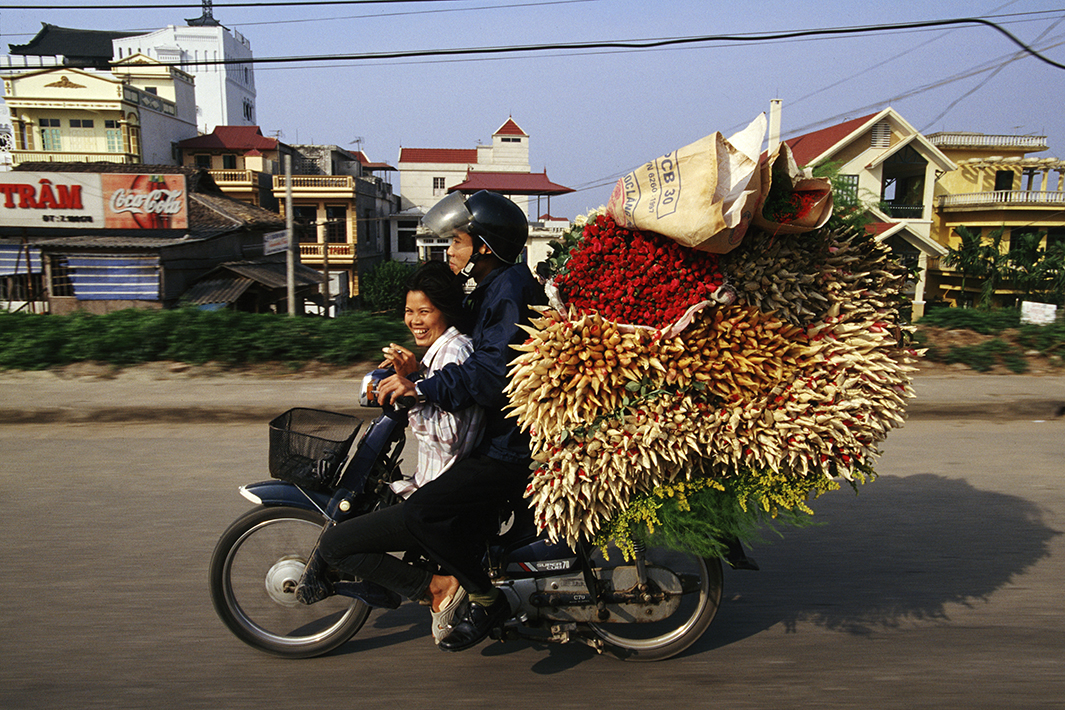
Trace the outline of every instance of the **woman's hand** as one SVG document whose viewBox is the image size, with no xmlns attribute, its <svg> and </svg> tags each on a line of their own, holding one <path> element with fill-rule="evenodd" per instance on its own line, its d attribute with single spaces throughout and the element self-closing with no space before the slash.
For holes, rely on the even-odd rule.
<svg viewBox="0 0 1065 710">
<path fill-rule="evenodd" d="M 397 375 L 405 378 L 412 374 L 418 370 L 419 364 L 417 357 L 409 350 L 393 343 L 383 349 L 386 359 L 382 362 L 381 367 L 390 367 L 394 369 Z"/>
<path fill-rule="evenodd" d="M 377 398 L 378 402 L 384 405 L 392 404 L 401 397 L 408 396 L 417 400 L 417 391 L 414 383 L 400 375 L 393 375 L 379 382 L 377 389 Z"/>
</svg>

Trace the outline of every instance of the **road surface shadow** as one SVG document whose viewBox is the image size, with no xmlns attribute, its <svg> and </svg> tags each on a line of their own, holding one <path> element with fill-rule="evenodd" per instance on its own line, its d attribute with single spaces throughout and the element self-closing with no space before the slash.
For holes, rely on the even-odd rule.
<svg viewBox="0 0 1065 710">
<path fill-rule="evenodd" d="M 802 624 L 812 624 L 843 633 L 864 635 L 914 622 L 949 622 L 949 606 L 978 604 L 1049 554 L 1049 542 L 1061 533 L 1045 525 L 1043 511 L 1030 501 L 1015 496 L 979 490 L 965 481 L 929 474 L 901 477 L 884 475 L 862 488 L 856 497 L 848 487 L 813 502 L 815 526 L 783 529 L 781 538 L 770 532 L 752 550 L 762 569 L 756 573 L 726 570 L 724 597 L 717 617 L 703 638 L 683 655 L 696 654 L 729 645 L 781 624 L 789 632 L 798 633 Z M 405 605 L 394 612 L 374 612 L 362 633 L 335 653 L 342 654 L 384 648 L 429 636 L 428 612 L 421 606 Z M 563 646 L 519 641 L 486 644 L 479 650 L 485 657 L 506 655 L 532 647 L 544 655 L 530 670 L 547 676 L 573 668 L 597 656 L 593 650 L 575 643 Z"/>
<path fill-rule="evenodd" d="M 931 474 L 881 477 L 861 489 L 857 497 L 847 488 L 826 495 L 812 504 L 819 526 L 784 530 L 782 539 L 768 532 L 766 542 L 756 545 L 753 554 L 761 566 L 762 572 L 726 571 L 724 600 L 717 619 L 700 642 L 688 652 L 695 653 L 730 644 L 781 623 L 791 633 L 804 623 L 853 634 L 867 634 L 913 622 L 949 621 L 948 606 L 980 603 L 1049 554 L 1049 542 L 1060 533 L 1046 526 L 1042 509 L 1021 497 L 979 490 L 964 481 Z"/>
</svg>

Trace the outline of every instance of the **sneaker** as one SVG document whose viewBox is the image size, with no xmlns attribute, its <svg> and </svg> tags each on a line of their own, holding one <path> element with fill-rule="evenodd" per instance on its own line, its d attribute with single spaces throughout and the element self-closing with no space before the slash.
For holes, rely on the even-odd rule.
<svg viewBox="0 0 1065 710">
<path fill-rule="evenodd" d="M 467 597 L 466 591 L 460 586 L 454 594 L 444 599 L 441 605 L 440 611 L 431 611 L 432 625 L 432 632 L 434 643 L 438 644 L 450 631 L 455 620 L 463 609 L 463 605 Z"/>
<path fill-rule="evenodd" d="M 442 638 L 439 645 L 442 650 L 449 651 L 460 651 L 474 646 L 486 638 L 492 629 L 499 625 L 511 615 L 510 607 L 505 595 L 500 593 L 497 599 L 487 607 L 475 602 L 469 602 L 466 606 L 466 611 L 446 636 Z"/>
</svg>

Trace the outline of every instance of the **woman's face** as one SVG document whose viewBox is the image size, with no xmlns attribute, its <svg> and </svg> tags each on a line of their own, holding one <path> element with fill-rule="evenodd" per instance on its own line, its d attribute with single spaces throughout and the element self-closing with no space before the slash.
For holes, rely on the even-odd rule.
<svg viewBox="0 0 1065 710">
<path fill-rule="evenodd" d="M 405 324 L 414 336 L 416 344 L 420 347 L 427 347 L 431 345 L 446 331 L 449 326 L 443 313 L 433 305 L 424 292 L 418 291 L 409 291 L 406 296 L 406 303 L 404 320 Z"/>
</svg>

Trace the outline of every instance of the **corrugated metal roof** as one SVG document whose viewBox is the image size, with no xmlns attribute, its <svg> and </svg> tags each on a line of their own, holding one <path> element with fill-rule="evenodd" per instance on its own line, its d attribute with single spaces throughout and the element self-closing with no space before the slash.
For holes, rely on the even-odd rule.
<svg viewBox="0 0 1065 710">
<path fill-rule="evenodd" d="M 254 283 L 253 279 L 240 277 L 227 277 L 200 281 L 192 287 L 183 295 L 182 300 L 195 305 L 203 305 L 221 303 L 228 304 L 234 302 Z"/>
<path fill-rule="evenodd" d="M 60 237 L 35 242 L 42 251 L 49 251 L 57 249 L 82 248 L 135 249 L 154 249 L 197 242 L 203 240 L 192 237 L 179 237 L 175 238 L 139 236 L 120 236 L 83 234 L 78 236 Z"/>
<path fill-rule="evenodd" d="M 252 279 L 270 288 L 283 288 L 287 285 L 286 264 L 281 261 L 257 261 L 248 261 L 227 262 L 220 265 L 207 276 L 210 276 L 218 272 L 229 271 L 244 277 Z M 324 276 L 311 267 L 301 264 L 295 264 L 294 273 L 297 287 L 316 284 L 324 282 Z"/>
</svg>

